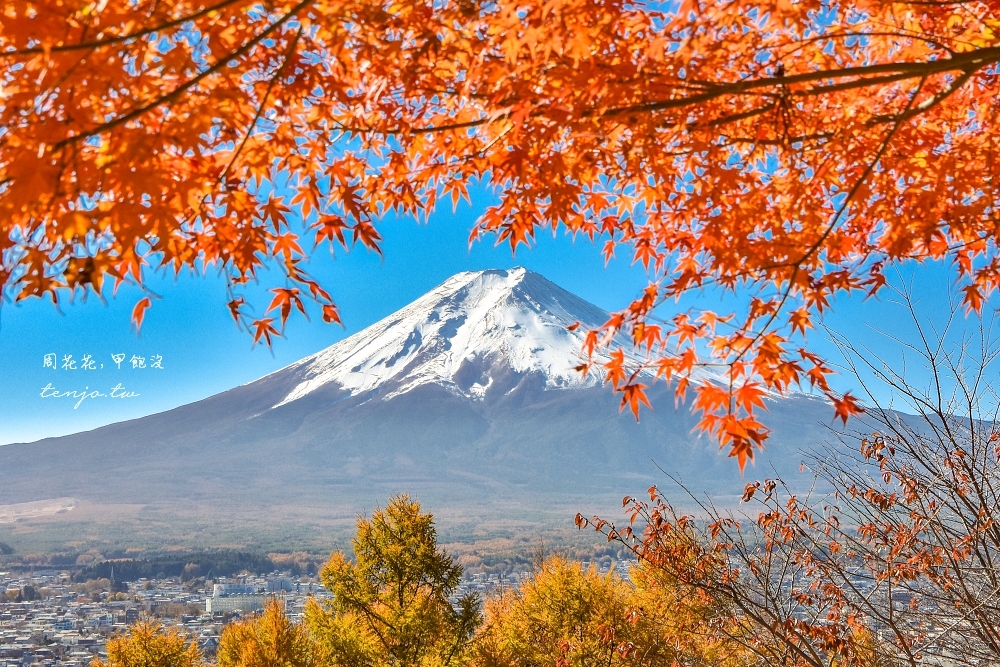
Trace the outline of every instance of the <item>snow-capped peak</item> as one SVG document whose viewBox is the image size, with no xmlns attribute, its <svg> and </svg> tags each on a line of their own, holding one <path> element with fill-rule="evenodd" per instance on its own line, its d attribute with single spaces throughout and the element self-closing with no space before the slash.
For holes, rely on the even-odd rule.
<svg viewBox="0 0 1000 667">
<path fill-rule="evenodd" d="M 469 398 L 483 398 L 493 385 L 495 374 L 510 370 L 517 374 L 538 373 L 544 378 L 546 388 L 567 388 L 597 383 L 593 376 L 585 378 L 573 368 L 580 363 L 584 332 L 607 321 L 607 313 L 528 270 L 519 267 L 509 270 L 491 270 L 459 273 L 399 311 L 324 350 L 292 365 L 300 381 L 278 405 L 293 402 L 332 382 L 354 395 L 380 390 L 388 398 L 432 382 Z M 568 326 L 579 321 L 579 330 L 569 331 Z"/>
</svg>

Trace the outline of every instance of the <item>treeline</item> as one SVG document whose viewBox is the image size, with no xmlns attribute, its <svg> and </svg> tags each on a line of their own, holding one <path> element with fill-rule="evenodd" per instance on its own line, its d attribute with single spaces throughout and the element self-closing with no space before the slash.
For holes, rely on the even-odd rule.
<svg viewBox="0 0 1000 667">
<path fill-rule="evenodd" d="M 199 577 L 217 578 L 230 576 L 242 572 L 265 574 L 278 569 L 291 570 L 293 574 L 309 573 L 310 568 L 315 572 L 315 566 L 309 562 L 295 561 L 279 555 L 265 555 L 246 551 L 227 550 L 223 551 L 210 551 L 158 556 L 142 559 L 124 559 L 104 560 L 93 563 L 75 573 L 73 581 L 82 582 L 95 579 L 113 579 L 118 582 L 130 582 L 142 579 L 177 577 L 184 579 Z"/>
<path fill-rule="evenodd" d="M 80 567 L 82 562 L 88 563 L 96 559 L 93 552 L 63 551 L 34 552 L 28 553 L 20 552 L 13 546 L 5 543 L 6 549 L 0 549 L 0 564 L 5 570 L 18 571 L 28 571 L 40 569 L 55 569 L 74 570 Z M 128 558 L 130 557 L 123 550 L 100 555 L 107 558 Z"/>
</svg>

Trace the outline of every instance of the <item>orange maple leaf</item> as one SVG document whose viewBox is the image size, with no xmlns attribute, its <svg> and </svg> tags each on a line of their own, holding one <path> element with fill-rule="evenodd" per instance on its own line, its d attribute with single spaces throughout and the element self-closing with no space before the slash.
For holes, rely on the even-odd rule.
<svg viewBox="0 0 1000 667">
<path fill-rule="evenodd" d="M 620 413 L 627 405 L 638 422 L 639 416 L 640 403 L 650 409 L 652 408 L 645 391 L 647 385 L 639 383 L 625 385 L 621 390 L 623 395 L 620 406 Z"/>
<path fill-rule="evenodd" d="M 253 343 L 256 344 L 263 338 L 269 348 L 272 346 L 272 336 L 281 336 L 280 332 L 273 326 L 274 318 L 261 318 L 263 319 L 254 320 L 251 325 L 254 331 Z"/>
<path fill-rule="evenodd" d="M 151 299 L 148 297 L 144 297 L 137 302 L 134 307 L 132 313 L 132 322 L 138 336 L 144 319 L 146 310 L 151 306 Z"/>
<path fill-rule="evenodd" d="M 846 424 L 850 417 L 863 413 L 864 409 L 849 392 L 840 397 L 830 396 L 834 404 L 836 417 L 842 420 L 843 424 Z"/>
</svg>

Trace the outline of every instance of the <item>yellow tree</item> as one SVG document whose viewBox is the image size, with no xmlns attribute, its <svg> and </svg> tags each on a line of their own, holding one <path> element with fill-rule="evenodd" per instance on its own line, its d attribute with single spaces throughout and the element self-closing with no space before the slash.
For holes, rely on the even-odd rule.
<svg viewBox="0 0 1000 667">
<path fill-rule="evenodd" d="M 462 577 L 462 568 L 437 546 L 432 514 L 421 513 L 420 505 L 405 495 L 392 497 L 385 509 L 377 509 L 370 519 L 359 518 L 353 543 L 354 563 L 341 553 L 334 553 L 321 573 L 322 583 L 334 596 L 329 603 L 310 602 L 306 610 L 306 621 L 312 633 L 323 646 L 333 663 L 346 667 L 396 666 L 401 667 L 442 667 L 458 663 L 463 656 L 480 621 L 479 604 L 475 595 L 467 594 L 452 602 Z"/>
<path fill-rule="evenodd" d="M 601 575 L 593 565 L 587 568 L 558 556 L 547 558 L 533 576 L 517 590 L 506 591 L 487 602 L 484 626 L 477 637 L 473 662 L 476 667 L 518 667 L 522 665 L 556 665 L 564 667 L 606 667 L 684 664 L 725 665 L 744 665 L 751 662 L 746 651 L 736 650 L 737 645 L 708 638 L 707 626 L 724 618 L 708 599 L 693 599 L 658 573 L 646 567 L 634 567 L 627 580 L 614 571 Z"/>
<path fill-rule="evenodd" d="M 220 638 L 217 659 L 219 667 L 319 667 L 325 664 L 320 647 L 313 640 L 302 623 L 292 623 L 285 614 L 281 604 L 276 600 L 270 600 L 265 606 L 263 613 L 232 623 L 225 628 Z"/>
<path fill-rule="evenodd" d="M 107 663 L 95 657 L 90 667 L 200 667 L 203 663 L 203 657 L 196 643 L 173 629 L 166 629 L 156 621 L 148 620 L 140 620 L 129 628 L 128 632 L 121 636 L 110 639 L 107 644 Z"/>
</svg>

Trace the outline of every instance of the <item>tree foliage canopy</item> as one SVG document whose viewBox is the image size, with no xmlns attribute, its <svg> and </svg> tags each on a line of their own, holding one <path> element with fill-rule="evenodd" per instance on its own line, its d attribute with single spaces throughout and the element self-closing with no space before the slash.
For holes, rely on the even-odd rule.
<svg viewBox="0 0 1000 667">
<path fill-rule="evenodd" d="M 590 336 L 587 350 L 635 413 L 644 401 L 645 380 L 612 343 L 619 330 L 650 351 L 646 366 L 684 392 L 699 366 L 714 363 L 730 374 L 730 387 L 695 387 L 702 423 L 743 464 L 767 435 L 755 416 L 766 392 L 806 383 L 829 395 L 844 420 L 857 409 L 851 396 L 837 396 L 826 380 L 831 368 L 800 341 L 837 293 L 878 291 L 892 262 L 938 259 L 954 263 L 967 307 L 978 310 L 998 284 L 996 160 L 1000 31 L 997 0 L 853 0 L 681 0 L 667 4 L 632 0 L 127 0 L 10 0 L 0 14 L 0 226 L 0 281 L 5 297 L 16 300 L 100 290 L 106 282 L 141 284 L 150 265 L 173 269 L 221 267 L 232 285 L 228 307 L 257 340 L 271 341 L 290 314 L 314 300 L 328 322 L 339 317 L 330 293 L 304 270 L 309 243 L 379 248 L 378 221 L 388 210 L 426 217 L 441 199 L 457 202 L 485 180 L 497 196 L 472 231 L 517 248 L 545 229 L 566 230 L 603 242 L 605 255 L 626 252 L 649 269 L 650 284 L 635 301 Z M 731 312 L 654 308 L 705 286 L 742 294 L 747 307 Z M 266 262 L 281 267 L 284 278 L 263 317 L 250 317 L 241 288 Z M 135 305 L 136 324 L 152 301 L 146 296 Z M 277 194 L 275 180 L 288 187 L 290 197 Z"/>
<path fill-rule="evenodd" d="M 683 664 L 702 664 L 723 667 L 748 664 L 747 655 L 736 645 L 706 639 L 708 624 L 716 614 L 708 600 L 697 595 L 692 598 L 661 573 L 645 565 L 633 566 L 627 580 L 614 571 L 600 575 L 593 564 L 589 567 L 555 556 L 545 560 L 529 580 L 523 581 L 518 589 L 505 591 L 487 602 L 484 625 L 477 637 L 472 667 L 517 667 L 523 665 L 556 665 L 562 667 L 634 667 Z"/>
<path fill-rule="evenodd" d="M 220 638 L 217 656 L 218 667 L 319 667 L 325 664 L 320 648 L 312 638 L 303 624 L 291 622 L 285 614 L 281 604 L 272 598 L 266 605 L 263 613 L 227 625 Z"/>
<path fill-rule="evenodd" d="M 432 514 L 421 513 L 419 504 L 404 495 L 393 497 L 385 508 L 376 510 L 370 519 L 359 518 L 353 545 L 354 563 L 339 551 L 333 554 L 319 577 L 334 597 L 329 603 L 309 602 L 305 616 L 310 630 L 321 643 L 334 663 L 343 667 L 445 667 L 460 661 L 480 621 L 479 602 L 474 594 L 462 595 L 454 605 L 450 598 L 455 595 L 462 576 L 462 568 L 437 546 Z"/>
<path fill-rule="evenodd" d="M 107 644 L 107 663 L 95 657 L 90 667 L 200 667 L 203 663 L 202 655 L 195 641 L 181 634 L 175 629 L 166 629 L 156 621 L 141 619 L 130 627 L 126 634 L 110 639 Z"/>
</svg>

